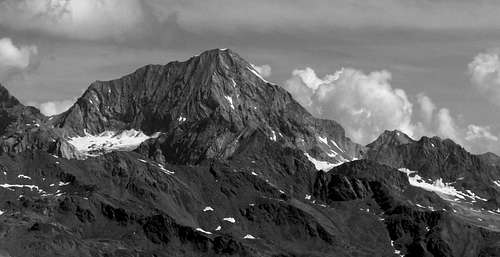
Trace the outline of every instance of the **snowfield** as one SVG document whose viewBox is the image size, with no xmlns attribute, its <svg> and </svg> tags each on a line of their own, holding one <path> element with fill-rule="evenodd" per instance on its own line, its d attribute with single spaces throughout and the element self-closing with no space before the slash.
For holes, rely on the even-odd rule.
<svg viewBox="0 0 500 257">
<path fill-rule="evenodd" d="M 479 200 L 484 201 L 488 200 L 477 195 L 473 192 L 467 189 L 465 192 L 457 190 L 456 188 L 451 185 L 454 183 L 444 183 L 440 177 L 434 181 L 428 182 L 423 179 L 416 171 L 412 171 L 406 168 L 401 168 L 398 170 L 406 174 L 411 185 L 417 187 L 421 188 L 427 191 L 431 191 L 436 193 L 442 198 L 446 200 L 451 200 L 455 201 L 459 199 L 464 200 L 468 198 L 474 201 Z M 449 196 L 455 197 L 454 199 Z"/>
<path fill-rule="evenodd" d="M 120 132 L 108 131 L 103 132 L 98 135 L 94 135 L 90 134 L 85 131 L 85 136 L 70 137 L 67 141 L 79 151 L 89 156 L 95 156 L 114 151 L 131 151 L 138 147 L 140 144 L 148 139 L 157 137 L 161 134 L 158 132 L 150 136 L 146 135 L 141 131 L 133 130 L 125 130 Z"/>
</svg>

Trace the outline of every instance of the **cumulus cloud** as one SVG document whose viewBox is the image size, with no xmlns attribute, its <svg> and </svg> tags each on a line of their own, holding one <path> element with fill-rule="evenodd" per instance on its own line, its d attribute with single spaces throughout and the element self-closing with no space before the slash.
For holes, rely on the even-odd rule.
<svg viewBox="0 0 500 257">
<path fill-rule="evenodd" d="M 480 126 L 472 124 L 470 124 L 467 129 L 465 140 L 471 141 L 481 139 L 485 139 L 493 141 L 498 141 L 498 137 L 492 134 L 492 133 L 489 126 Z"/>
<path fill-rule="evenodd" d="M 50 116 L 58 114 L 63 112 L 67 110 L 76 102 L 73 98 L 72 100 L 68 100 L 50 101 L 41 103 L 31 102 L 27 104 L 38 108 L 42 114 L 43 113 L 45 115 Z"/>
<path fill-rule="evenodd" d="M 34 56 L 38 55 L 38 50 L 36 46 L 30 45 L 22 45 L 16 46 L 10 38 L 0 38 L 0 79 L 3 80 L 7 76 L 21 71 L 25 69 L 29 66 L 32 61 Z"/>
<path fill-rule="evenodd" d="M 472 62 L 470 62 L 468 66 L 470 78 L 473 85 L 475 85 L 480 92 L 484 95 L 493 103 L 500 106 L 500 62 L 499 55 L 498 51 L 491 51 L 484 53 L 480 53 L 476 55 Z"/>
<path fill-rule="evenodd" d="M 142 1 L 138 0 L 36 0 L 5 0 L 0 2 L 0 24 L 13 30 L 32 31 L 47 33 L 52 35 L 61 36 L 78 39 L 87 39 L 91 40 L 102 39 L 122 39 L 128 35 L 139 34 L 144 29 L 142 26 L 147 19 L 143 6 Z"/>
<path fill-rule="evenodd" d="M 351 68 L 344 68 L 322 78 L 318 77 L 312 68 L 293 70 L 291 78 L 286 81 L 284 86 L 295 98 L 300 103 L 314 115 L 321 118 L 333 119 L 341 123 L 346 129 L 346 133 L 357 142 L 367 144 L 373 140 L 385 130 L 397 129 L 414 138 L 437 135 L 443 138 L 449 138 L 475 152 L 482 152 L 493 149 L 498 138 L 490 130 L 488 126 L 466 125 L 446 108 L 438 108 L 431 98 L 424 94 L 418 94 L 415 98 L 415 105 L 403 89 L 394 88 L 391 84 L 391 73 L 384 70 L 367 73 Z"/>
<path fill-rule="evenodd" d="M 269 77 L 271 74 L 271 66 L 266 64 L 260 66 L 256 65 L 252 65 L 255 70 L 263 77 Z"/>
<path fill-rule="evenodd" d="M 414 134 L 411 122 L 412 104 L 408 99 L 405 92 L 390 85 L 391 74 L 387 71 L 376 71 L 367 74 L 359 70 L 348 68 L 343 69 L 320 79 L 311 68 L 294 70 L 290 79 L 286 81 L 285 86 L 296 98 L 301 104 L 305 106 L 315 115 L 323 118 L 336 119 L 343 125 L 354 140 L 364 143 L 370 141 L 386 129 L 398 129 L 410 135 Z"/>
</svg>

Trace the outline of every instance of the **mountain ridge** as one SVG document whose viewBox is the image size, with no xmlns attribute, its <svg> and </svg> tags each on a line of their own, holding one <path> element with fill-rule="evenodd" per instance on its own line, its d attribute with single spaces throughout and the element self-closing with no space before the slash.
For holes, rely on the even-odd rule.
<svg viewBox="0 0 500 257">
<path fill-rule="evenodd" d="M 400 131 L 386 131 L 372 143 L 365 146 L 358 145 L 345 136 L 345 131 L 338 122 L 314 118 L 282 88 L 264 80 L 249 62 L 230 50 L 213 49 L 182 62 L 176 61 L 163 65 L 147 65 L 120 79 L 94 82 L 68 111 L 56 116 L 46 117 L 33 108 L 20 106 L 5 93 L 9 115 L 15 117 L 1 136 L 0 175 L 0 255 L 15 256 L 141 257 L 152 256 L 260 256 L 264 257 L 329 256 L 356 257 L 387 256 L 429 257 L 434 256 L 459 257 L 496 256 L 500 255 L 500 175 L 494 155 L 473 155 L 451 140 L 425 137 L 415 141 Z"/>
</svg>

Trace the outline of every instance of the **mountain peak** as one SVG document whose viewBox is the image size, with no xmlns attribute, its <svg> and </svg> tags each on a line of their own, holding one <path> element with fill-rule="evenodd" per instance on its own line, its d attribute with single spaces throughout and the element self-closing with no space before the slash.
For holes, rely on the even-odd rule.
<svg viewBox="0 0 500 257">
<path fill-rule="evenodd" d="M 398 130 L 385 130 L 376 140 L 366 146 L 370 148 L 377 146 L 384 145 L 390 145 L 395 146 L 409 143 L 414 142 L 414 140 L 406 134 Z"/>
<path fill-rule="evenodd" d="M 162 142 L 162 152 L 176 153 L 166 156 L 178 162 L 196 162 L 205 158 L 227 158 L 233 154 L 242 140 L 253 135 L 266 135 L 269 140 L 300 149 L 321 161 L 337 163 L 359 157 L 360 147 L 346 138 L 342 127 L 334 121 L 321 121 L 314 118 L 283 88 L 267 82 L 252 65 L 236 53 L 228 49 L 214 49 L 203 52 L 183 62 L 175 61 L 162 65 L 147 65 L 128 75 L 116 80 L 95 82 L 89 88 L 68 111 L 53 119 L 55 127 L 61 128 L 66 135 L 75 136 L 97 135 L 111 131 L 115 133 L 126 130 L 142 131 L 148 137 L 158 132 L 166 136 L 157 138 Z"/>
</svg>

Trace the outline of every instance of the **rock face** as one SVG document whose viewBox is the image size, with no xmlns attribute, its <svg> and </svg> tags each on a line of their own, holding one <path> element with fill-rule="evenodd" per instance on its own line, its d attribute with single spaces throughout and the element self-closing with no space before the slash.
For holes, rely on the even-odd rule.
<svg viewBox="0 0 500 257">
<path fill-rule="evenodd" d="M 345 135 L 344 129 L 335 121 L 315 119 L 282 88 L 266 81 L 259 75 L 252 65 L 230 50 L 214 49 L 203 53 L 184 62 L 172 62 L 165 65 L 148 65 L 120 79 L 104 82 L 95 82 L 89 88 L 68 111 L 55 118 L 54 125 L 65 130 L 69 134 L 75 133 L 81 135 L 85 132 L 96 134 L 106 131 L 119 131 L 125 129 L 137 129 L 149 134 L 160 132 L 166 133 L 159 138 L 148 142 L 150 155 L 162 153 L 167 161 L 179 163 L 198 163 L 204 159 L 229 158 L 244 139 L 258 130 L 274 141 L 300 149 L 319 159 L 335 163 L 361 157 L 362 147 L 350 141 Z"/>
<path fill-rule="evenodd" d="M 350 141 L 338 123 L 314 118 L 280 87 L 266 81 L 242 58 L 230 50 L 214 49 L 182 62 L 172 62 L 165 65 L 148 65 L 120 79 L 93 83 L 67 112 L 47 118 L 34 108 L 24 106 L 0 86 L 1 139 L 0 170 L 0 256 L 82 256 L 118 257 L 155 256 L 260 256 L 264 257 L 327 256 L 355 257 L 382 256 L 500 256 L 499 157 L 493 154 L 473 155 L 451 141 L 425 137 L 417 141 L 397 131 L 387 131 L 366 148 Z M 83 144 L 89 151 L 80 151 Z"/>
<path fill-rule="evenodd" d="M 462 147 L 449 139 L 443 140 L 437 137 L 430 138 L 424 137 L 417 141 L 412 140 L 401 132 L 397 131 L 387 131 L 367 147 L 367 158 L 390 166 L 396 168 L 406 168 L 413 171 L 418 171 L 419 175 L 426 179 L 434 181 L 441 178 L 444 183 L 452 183 L 455 188 L 462 190 L 472 190 L 474 193 L 491 202 L 497 202 L 498 185 L 494 181 L 500 181 L 500 168 L 495 165 L 495 161 L 499 158 L 492 154 L 484 155 L 475 155 L 468 152 Z"/>
</svg>

